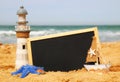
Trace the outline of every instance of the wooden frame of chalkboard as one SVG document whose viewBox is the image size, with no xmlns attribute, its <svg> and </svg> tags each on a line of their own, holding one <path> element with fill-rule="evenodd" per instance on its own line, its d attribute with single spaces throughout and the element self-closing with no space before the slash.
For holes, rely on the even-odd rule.
<svg viewBox="0 0 120 82">
<path fill-rule="evenodd" d="M 54 34 L 43 36 L 36 37 L 32 38 L 28 38 L 28 43 L 27 41 L 28 49 L 28 54 L 29 64 L 37 66 L 41 66 L 46 68 L 44 69 L 47 71 L 66 71 L 80 69 L 82 68 L 84 63 L 90 60 L 86 60 L 89 59 L 88 52 L 90 48 L 95 49 L 96 49 L 99 44 L 100 47 L 100 43 L 99 41 L 97 27 L 94 27 L 92 28 L 78 30 L 67 32 L 62 33 Z M 93 60 L 96 59 L 95 57 Z M 91 59 L 90 61 L 92 61 Z"/>
</svg>

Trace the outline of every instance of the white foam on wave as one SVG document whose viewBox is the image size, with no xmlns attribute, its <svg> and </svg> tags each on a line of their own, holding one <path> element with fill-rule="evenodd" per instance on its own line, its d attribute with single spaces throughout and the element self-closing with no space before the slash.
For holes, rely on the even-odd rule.
<svg viewBox="0 0 120 82">
<path fill-rule="evenodd" d="M 41 36 L 46 35 L 58 33 L 68 31 L 66 30 L 57 30 L 53 29 L 49 29 L 47 30 L 35 31 L 31 31 L 30 35 L 33 37 L 37 36 Z"/>
<path fill-rule="evenodd" d="M 17 38 L 16 37 L 16 32 L 14 31 L 0 31 L 0 42 L 5 43 L 16 43 Z M 44 36 L 45 35 L 53 34 L 63 32 L 68 30 L 61 30 L 51 29 L 47 29 L 49 30 L 45 30 L 31 31 L 30 33 L 30 37 Z"/>
<path fill-rule="evenodd" d="M 12 30 L 8 31 L 0 31 L 0 35 L 5 35 L 3 34 L 10 35 L 15 35 L 16 34 L 15 31 L 10 31 Z"/>
<path fill-rule="evenodd" d="M 15 34 L 17 34 L 13 31 L 0 31 L 0 42 L 5 43 L 15 43 L 16 42 L 16 38 Z"/>
<path fill-rule="evenodd" d="M 120 32 L 119 31 L 115 32 L 111 31 L 106 31 L 102 32 L 101 30 L 100 35 L 109 36 L 119 36 L 120 34 Z"/>
<path fill-rule="evenodd" d="M 100 40 L 103 42 L 116 41 L 120 41 L 120 31 L 119 30 L 117 31 L 108 31 L 110 30 L 106 31 L 100 30 L 99 33 Z M 9 31 L 0 31 L 0 42 L 5 43 L 16 43 L 16 32 L 11 30 Z M 69 31 L 71 30 L 66 29 L 62 30 L 50 29 L 43 29 L 45 30 L 32 31 L 30 32 L 30 36 L 33 37 L 43 36 L 46 35 L 59 33 Z"/>
<path fill-rule="evenodd" d="M 99 33 L 100 39 L 102 42 L 111 41 L 120 41 L 120 31 L 100 31 Z"/>
</svg>

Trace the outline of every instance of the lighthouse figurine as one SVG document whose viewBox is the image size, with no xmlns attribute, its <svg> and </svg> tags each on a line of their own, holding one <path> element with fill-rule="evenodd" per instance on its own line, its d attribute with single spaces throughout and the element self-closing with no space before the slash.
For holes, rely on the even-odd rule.
<svg viewBox="0 0 120 82">
<path fill-rule="evenodd" d="M 16 56 L 15 68 L 18 69 L 22 66 L 28 64 L 28 58 L 27 43 L 27 38 L 29 38 L 30 28 L 30 26 L 27 26 L 28 21 L 26 21 L 26 15 L 29 13 L 26 11 L 27 10 L 23 8 L 25 7 L 21 6 L 19 10 L 17 11 L 18 19 L 17 25 L 15 27 L 16 35 L 17 39 L 17 43 Z"/>
</svg>

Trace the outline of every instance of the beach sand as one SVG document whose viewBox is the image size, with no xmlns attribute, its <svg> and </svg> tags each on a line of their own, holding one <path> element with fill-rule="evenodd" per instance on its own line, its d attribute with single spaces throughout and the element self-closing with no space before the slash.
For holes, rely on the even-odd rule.
<svg viewBox="0 0 120 82">
<path fill-rule="evenodd" d="M 15 61 L 16 53 L 15 55 L 16 49 L 16 45 L 12 44 L 0 44 L 0 82 L 120 82 L 120 42 L 108 42 L 104 43 L 101 43 L 101 47 L 102 47 L 101 51 L 102 55 L 101 53 L 102 62 L 107 63 L 111 63 L 112 66 L 111 67 L 108 72 L 108 70 L 89 71 L 89 72 L 84 69 L 75 70 L 67 72 L 59 72 L 61 71 L 53 72 L 51 71 L 41 75 L 31 74 L 30 74 L 26 77 L 21 79 L 20 76 L 21 75 L 12 76 L 11 73 L 15 71 Z"/>
</svg>

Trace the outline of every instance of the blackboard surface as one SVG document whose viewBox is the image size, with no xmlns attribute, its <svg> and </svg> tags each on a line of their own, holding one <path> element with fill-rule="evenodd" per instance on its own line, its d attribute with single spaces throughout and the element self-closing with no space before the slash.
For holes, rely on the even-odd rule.
<svg viewBox="0 0 120 82">
<path fill-rule="evenodd" d="M 93 38 L 94 34 L 94 31 L 89 31 L 89 32 L 73 34 L 73 35 L 62 36 L 53 38 L 51 38 L 40 40 L 31 41 L 30 44 L 31 42 L 32 58 L 33 65 L 38 66 L 42 66 L 44 67 L 46 71 L 66 71 L 80 69 L 82 68 L 84 63 L 85 63 L 87 55 L 87 53 L 92 43 Z"/>
</svg>

